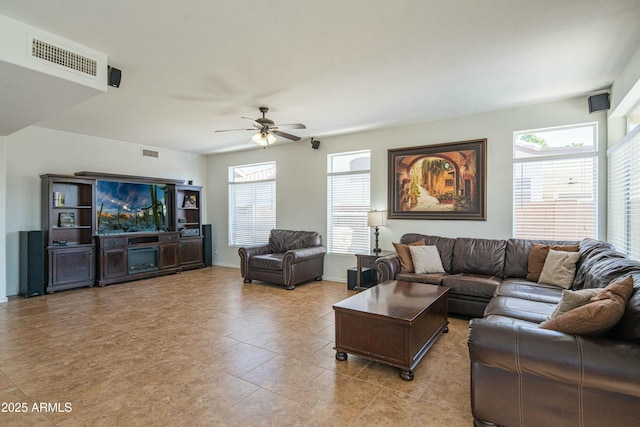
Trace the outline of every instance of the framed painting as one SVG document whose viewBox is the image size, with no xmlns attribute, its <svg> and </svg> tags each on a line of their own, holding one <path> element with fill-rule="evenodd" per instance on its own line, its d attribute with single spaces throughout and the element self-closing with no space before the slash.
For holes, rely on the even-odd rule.
<svg viewBox="0 0 640 427">
<path fill-rule="evenodd" d="M 479 220 L 486 220 L 486 171 L 487 139 L 474 140 L 388 150 L 388 218 L 395 219 Z"/>
</svg>

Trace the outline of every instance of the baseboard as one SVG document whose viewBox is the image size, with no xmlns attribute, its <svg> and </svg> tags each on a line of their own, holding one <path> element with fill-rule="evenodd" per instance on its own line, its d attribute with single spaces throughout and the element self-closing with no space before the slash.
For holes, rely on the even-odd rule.
<svg viewBox="0 0 640 427">
<path fill-rule="evenodd" d="M 227 264 L 223 263 L 213 262 L 212 264 L 213 266 L 217 266 L 233 268 L 240 269 L 240 266 L 236 264 Z"/>
</svg>

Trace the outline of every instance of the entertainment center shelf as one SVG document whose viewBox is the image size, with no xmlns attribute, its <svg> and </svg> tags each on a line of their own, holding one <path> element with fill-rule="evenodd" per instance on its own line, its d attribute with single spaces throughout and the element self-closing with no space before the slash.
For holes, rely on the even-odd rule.
<svg viewBox="0 0 640 427">
<path fill-rule="evenodd" d="M 185 185 L 183 180 L 142 177 L 91 172 L 77 172 L 73 176 L 49 174 L 41 175 L 42 189 L 42 207 L 41 222 L 44 233 L 46 260 L 46 292 L 85 286 L 103 285 L 174 273 L 187 269 L 204 267 L 201 208 L 201 186 Z"/>
</svg>

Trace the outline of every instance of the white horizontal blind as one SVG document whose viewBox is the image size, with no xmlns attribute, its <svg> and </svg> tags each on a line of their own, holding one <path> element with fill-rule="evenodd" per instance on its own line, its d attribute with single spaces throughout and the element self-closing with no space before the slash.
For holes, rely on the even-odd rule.
<svg viewBox="0 0 640 427">
<path fill-rule="evenodd" d="M 275 161 L 267 163 L 239 166 L 229 168 L 229 246 L 243 246 L 268 242 L 270 231 L 276 227 L 276 183 L 275 178 L 276 168 Z"/>
<path fill-rule="evenodd" d="M 607 240 L 616 246 L 617 250 L 635 259 L 640 260 L 640 126 L 631 132 L 621 141 L 608 151 L 608 233 Z"/>
<path fill-rule="evenodd" d="M 585 238 L 597 238 L 597 149 L 595 124 L 532 131 L 514 134 L 513 195 L 514 207 L 513 211 L 514 237 L 532 239 L 577 240 Z"/>
<path fill-rule="evenodd" d="M 328 235 L 327 244 L 329 252 L 350 254 L 366 252 L 370 251 L 370 230 L 367 224 L 367 214 L 370 209 L 370 153 L 368 149 L 364 151 L 328 155 L 328 177 L 327 181 L 328 203 Z"/>
</svg>

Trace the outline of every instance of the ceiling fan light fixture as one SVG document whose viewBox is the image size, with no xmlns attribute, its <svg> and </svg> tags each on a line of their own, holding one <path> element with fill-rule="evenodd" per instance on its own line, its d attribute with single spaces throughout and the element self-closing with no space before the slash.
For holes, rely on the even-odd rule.
<svg viewBox="0 0 640 427">
<path fill-rule="evenodd" d="M 265 146 L 274 144 L 277 140 L 277 138 L 272 134 L 268 132 L 257 132 L 256 134 L 252 136 L 251 140 L 255 143 L 261 146 L 265 147 Z"/>
</svg>

